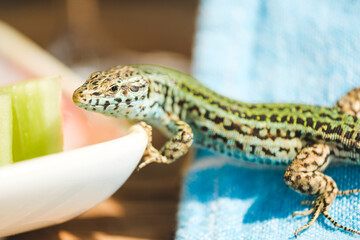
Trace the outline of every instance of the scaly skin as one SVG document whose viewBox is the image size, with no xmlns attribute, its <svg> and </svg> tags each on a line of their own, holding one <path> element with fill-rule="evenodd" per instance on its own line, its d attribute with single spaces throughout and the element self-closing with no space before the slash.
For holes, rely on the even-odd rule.
<svg viewBox="0 0 360 240">
<path fill-rule="evenodd" d="M 234 158 L 257 163 L 288 166 L 284 176 L 285 183 L 294 190 L 303 194 L 317 197 L 315 201 L 306 203 L 314 206 L 307 212 L 297 212 L 293 214 L 306 215 L 314 212 L 314 216 L 308 224 L 296 230 L 295 235 L 310 226 L 321 213 L 336 226 L 354 233 L 360 233 L 335 222 L 328 214 L 328 209 L 337 195 L 359 192 L 359 190 L 339 191 L 334 180 L 322 173 L 332 160 L 360 164 L 360 122 L 356 116 L 360 111 L 359 107 L 360 90 L 356 89 L 340 99 L 335 108 L 330 108 L 297 104 L 248 104 L 224 97 L 206 88 L 189 75 L 172 69 L 153 65 L 130 65 L 128 66 L 117 66 L 102 72 L 93 73 L 83 85 L 74 92 L 73 100 L 76 105 L 87 110 L 101 113 L 109 116 L 139 120 L 160 128 L 170 139 L 159 152 L 149 142 L 141 168 L 152 162 L 171 163 L 186 153 L 193 142 L 197 145 Z M 151 131 L 146 124 L 142 123 L 150 135 Z"/>
</svg>

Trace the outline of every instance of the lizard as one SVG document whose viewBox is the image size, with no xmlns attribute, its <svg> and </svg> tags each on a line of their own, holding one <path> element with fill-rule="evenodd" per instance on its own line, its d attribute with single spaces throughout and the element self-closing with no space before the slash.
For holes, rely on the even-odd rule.
<svg viewBox="0 0 360 240">
<path fill-rule="evenodd" d="M 360 234 L 360 231 L 343 226 L 330 217 L 328 210 L 337 196 L 360 192 L 360 189 L 340 191 L 332 178 L 322 173 L 331 162 L 360 164 L 360 113 L 360 88 L 355 88 L 339 100 L 333 108 L 289 103 L 262 103 L 254 104 L 242 102 L 225 97 L 207 88 L 190 75 L 173 69 L 156 65 L 139 64 L 133 65 L 116 66 L 103 71 L 98 71 L 90 75 L 83 85 L 76 89 L 73 95 L 73 103 L 83 109 L 114 117 L 125 118 L 138 121 L 146 130 L 149 136 L 149 141 L 139 168 L 143 168 L 151 162 L 170 164 L 185 154 L 193 144 L 236 159 L 249 162 L 287 167 L 283 178 L 286 185 L 301 194 L 315 197 L 315 201 L 304 201 L 300 204 L 313 205 L 308 211 L 294 212 L 293 215 L 313 215 L 309 222 L 295 231 L 295 236 L 312 225 L 321 213 L 337 227 L 352 233 Z M 151 126 L 158 127 L 169 139 L 159 151 L 151 145 Z"/>
</svg>

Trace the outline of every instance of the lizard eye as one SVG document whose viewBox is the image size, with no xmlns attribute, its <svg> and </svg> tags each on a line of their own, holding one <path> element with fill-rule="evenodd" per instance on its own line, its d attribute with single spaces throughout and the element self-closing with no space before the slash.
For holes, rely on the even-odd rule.
<svg viewBox="0 0 360 240">
<path fill-rule="evenodd" d="M 139 87 L 135 86 L 131 86 L 130 89 L 131 91 L 136 92 L 139 90 Z"/>
<path fill-rule="evenodd" d="M 118 90 L 118 86 L 116 85 L 113 86 L 109 89 L 113 92 L 116 92 Z"/>
</svg>

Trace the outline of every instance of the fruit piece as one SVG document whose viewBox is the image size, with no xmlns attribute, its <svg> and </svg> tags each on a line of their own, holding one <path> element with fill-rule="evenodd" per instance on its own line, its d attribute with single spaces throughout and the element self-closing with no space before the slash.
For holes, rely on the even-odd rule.
<svg viewBox="0 0 360 240">
<path fill-rule="evenodd" d="M 8 164 L 12 162 L 12 114 L 11 95 L 9 94 L 4 93 L 0 95 L 0 137 L 0 166 Z"/>
<path fill-rule="evenodd" d="M 38 79 L 23 82 L 0 89 L 6 92 L 11 93 L 12 97 L 13 125 L 13 145 L 12 149 L 13 157 L 13 162 L 15 162 L 62 151 L 63 142 L 62 131 L 62 120 L 60 107 L 61 91 L 61 82 L 59 77 Z"/>
</svg>

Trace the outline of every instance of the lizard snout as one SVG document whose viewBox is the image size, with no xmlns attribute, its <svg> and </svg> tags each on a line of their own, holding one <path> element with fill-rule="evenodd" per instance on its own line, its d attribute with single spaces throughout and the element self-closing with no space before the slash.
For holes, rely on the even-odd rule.
<svg viewBox="0 0 360 240">
<path fill-rule="evenodd" d="M 74 92 L 72 98 L 73 101 L 75 105 L 80 105 L 85 103 L 86 101 L 86 100 L 85 96 L 83 92 L 80 88 L 75 91 Z"/>
</svg>

